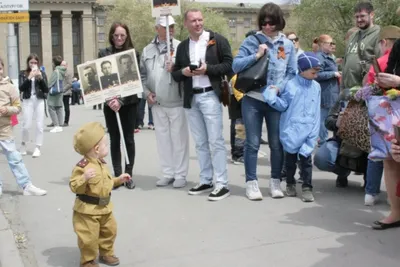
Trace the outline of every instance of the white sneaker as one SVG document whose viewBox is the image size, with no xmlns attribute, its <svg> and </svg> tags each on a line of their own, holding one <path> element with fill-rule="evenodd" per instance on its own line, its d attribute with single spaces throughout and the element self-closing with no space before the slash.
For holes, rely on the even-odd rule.
<svg viewBox="0 0 400 267">
<path fill-rule="evenodd" d="M 32 155 L 33 158 L 36 158 L 41 156 L 41 152 L 39 148 L 37 147 L 36 147 Z"/>
<path fill-rule="evenodd" d="M 27 152 L 26 145 L 21 145 L 20 150 L 21 155 L 23 155 L 23 156 L 27 155 Z"/>
<path fill-rule="evenodd" d="M 281 183 L 280 179 L 275 179 L 271 178 L 270 181 L 270 191 L 272 198 L 282 198 L 284 197 L 284 193 L 282 191 L 280 184 Z"/>
<path fill-rule="evenodd" d="M 36 187 L 32 184 L 28 184 L 24 189 L 23 191 L 23 195 L 26 196 L 42 196 L 47 194 L 47 191 L 44 190 Z"/>
<path fill-rule="evenodd" d="M 246 196 L 247 196 L 249 200 L 262 200 L 263 198 L 262 194 L 259 189 L 258 182 L 257 180 L 252 180 L 254 181 L 250 181 L 246 182 Z"/>
<path fill-rule="evenodd" d="M 50 133 L 58 133 L 63 131 L 63 128 L 58 126 L 54 127 L 51 131 L 50 129 Z"/>
<path fill-rule="evenodd" d="M 374 206 L 378 200 L 378 196 L 373 196 L 369 194 L 365 194 L 364 203 L 365 206 Z"/>
</svg>

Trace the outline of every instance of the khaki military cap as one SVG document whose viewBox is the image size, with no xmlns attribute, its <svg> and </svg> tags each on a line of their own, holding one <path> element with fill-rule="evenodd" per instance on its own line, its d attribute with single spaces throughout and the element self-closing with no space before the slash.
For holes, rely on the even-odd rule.
<svg viewBox="0 0 400 267">
<path fill-rule="evenodd" d="M 78 130 L 74 136 L 74 148 L 76 152 L 82 155 L 86 155 L 105 135 L 105 130 L 103 126 L 98 122 L 92 122 L 85 124 Z"/>
<path fill-rule="evenodd" d="M 383 27 L 382 26 L 380 33 L 379 40 L 388 39 L 399 39 L 400 37 L 400 27 L 394 26 L 395 25 L 391 25 Z"/>
</svg>

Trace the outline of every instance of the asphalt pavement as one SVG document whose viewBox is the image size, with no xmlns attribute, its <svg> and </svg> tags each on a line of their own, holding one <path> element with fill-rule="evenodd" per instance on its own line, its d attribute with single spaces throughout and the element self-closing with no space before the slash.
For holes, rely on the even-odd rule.
<svg viewBox="0 0 400 267">
<path fill-rule="evenodd" d="M 342 189 L 335 188 L 335 175 L 314 170 L 313 175 L 315 203 L 304 203 L 298 198 L 271 199 L 268 194 L 269 175 L 270 169 L 268 145 L 261 148 L 268 155 L 258 161 L 259 183 L 265 199 L 261 202 L 251 202 L 245 196 L 244 165 L 233 165 L 228 161 L 228 173 L 230 181 L 231 197 L 218 202 L 207 201 L 207 195 L 189 196 L 186 191 L 198 181 L 199 169 L 192 139 L 190 145 L 190 168 L 187 187 L 183 189 L 157 188 L 155 184 L 160 173 L 159 163 L 154 130 L 142 130 L 136 137 L 136 158 L 133 178 L 138 186 L 133 190 L 122 188 L 113 192 L 114 212 L 118 225 L 118 234 L 115 246 L 115 251 L 123 267 L 219 267 L 223 266 L 254 267 L 262 266 L 319 267 L 355 266 L 370 267 L 382 266 L 386 267 L 399 266 L 400 230 L 374 231 L 368 225 L 388 213 L 389 207 L 386 202 L 386 193 L 382 193 L 382 201 L 374 207 L 364 207 L 363 202 L 364 194 L 361 186 L 362 176 L 350 176 L 350 188 Z M 0 207 L 4 216 L 0 215 L 0 267 L 70 267 L 79 266 L 79 251 L 77 247 L 77 239 L 72 226 L 72 211 L 74 196 L 68 185 L 70 175 L 74 165 L 82 158 L 73 150 L 72 137 L 79 126 L 88 121 L 105 121 L 102 112 L 81 106 L 72 106 L 70 126 L 65 128 L 63 132 L 52 134 L 47 128 L 41 157 L 34 159 L 28 154 L 24 159 L 35 185 L 49 191 L 45 197 L 24 197 L 17 186 L 4 157 L 0 157 L 0 171 L 3 178 L 4 195 L 0 199 Z M 229 137 L 229 119 L 225 108 L 224 135 L 226 139 L 226 147 L 230 152 Z M 15 129 L 18 144 L 20 143 L 21 129 L 19 125 Z"/>
</svg>

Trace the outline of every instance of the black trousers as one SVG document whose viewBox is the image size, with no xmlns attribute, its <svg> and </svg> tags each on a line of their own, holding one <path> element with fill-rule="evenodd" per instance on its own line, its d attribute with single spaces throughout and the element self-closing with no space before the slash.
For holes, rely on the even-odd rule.
<svg viewBox="0 0 400 267">
<path fill-rule="evenodd" d="M 312 188 L 312 158 L 311 156 L 307 157 L 305 157 L 299 154 L 291 154 L 287 152 L 285 152 L 286 174 L 286 180 L 287 184 L 296 184 L 295 178 L 294 178 L 297 166 L 296 162 L 297 163 L 298 163 L 300 171 L 300 175 L 303 181 L 302 186 L 304 188 Z M 299 160 L 298 158 L 299 155 Z"/>
<path fill-rule="evenodd" d="M 80 104 L 80 92 L 75 92 L 77 91 L 73 92 L 72 93 L 71 105 Z"/>
<path fill-rule="evenodd" d="M 119 111 L 123 133 L 124 135 L 127 152 L 129 160 L 129 164 L 125 164 L 125 172 L 132 176 L 133 169 L 135 157 L 135 152 L 134 131 L 136 118 L 137 108 L 137 104 L 129 104 L 131 105 L 122 106 Z M 107 104 L 104 104 L 104 112 L 106 124 L 110 137 L 110 144 L 111 156 L 114 173 L 116 177 L 120 176 L 122 173 L 122 160 L 121 151 L 120 136 L 116 114 Z"/>
<path fill-rule="evenodd" d="M 67 124 L 69 123 L 70 115 L 70 100 L 71 96 L 67 95 L 64 95 L 63 98 L 64 110 L 65 112 L 64 123 Z"/>
</svg>

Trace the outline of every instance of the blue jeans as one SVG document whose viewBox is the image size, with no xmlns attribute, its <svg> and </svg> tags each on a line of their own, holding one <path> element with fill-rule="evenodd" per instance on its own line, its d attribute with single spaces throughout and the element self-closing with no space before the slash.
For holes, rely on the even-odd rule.
<svg viewBox="0 0 400 267">
<path fill-rule="evenodd" d="M 325 143 L 328 138 L 328 131 L 325 126 L 325 121 L 329 113 L 330 108 L 322 108 L 321 106 L 320 115 L 320 122 L 319 141 L 319 145 L 321 145 Z"/>
<path fill-rule="evenodd" d="M 0 140 L 0 146 L 2 150 L 5 155 L 11 170 L 16 179 L 18 185 L 23 189 L 27 185 L 31 183 L 31 180 L 28 172 L 22 160 L 22 157 L 20 153 L 16 148 L 16 146 L 14 140 Z M 0 187 L 2 187 L 2 182 L 0 176 Z"/>
<path fill-rule="evenodd" d="M 331 141 L 326 142 L 320 147 L 318 149 L 315 155 L 314 156 L 314 165 L 319 169 L 323 171 L 330 172 L 332 172 L 338 175 L 343 177 L 347 177 L 351 172 L 351 171 L 336 165 L 336 161 L 338 153 L 339 147 L 339 146 L 338 142 L 334 140 L 329 140 Z"/>
<path fill-rule="evenodd" d="M 368 159 L 368 163 L 366 177 L 366 186 L 365 190 L 366 194 L 368 194 L 374 196 L 378 195 L 380 192 L 381 181 L 383 172 L 383 161 L 376 162 L 369 160 Z"/>
<path fill-rule="evenodd" d="M 260 144 L 263 120 L 265 119 L 267 125 L 268 139 L 270 150 L 271 172 L 271 178 L 280 179 L 283 163 L 283 149 L 279 137 L 280 112 L 274 109 L 264 102 L 258 100 L 247 96 L 244 96 L 242 100 L 242 112 L 243 120 L 245 125 L 246 139 L 244 151 L 244 159 L 246 178 L 246 182 L 248 181 L 257 180 L 257 168 L 258 152 Z"/>
<path fill-rule="evenodd" d="M 196 151 L 200 167 L 200 184 L 211 184 L 213 180 L 213 171 L 216 178 L 216 183 L 225 186 L 228 184 L 227 169 L 227 151 L 225 147 L 225 142 L 223 136 L 223 119 L 222 106 L 214 91 L 210 91 L 208 92 L 194 95 L 193 98 L 191 108 L 186 110 L 190 128 L 195 143 Z"/>
</svg>

